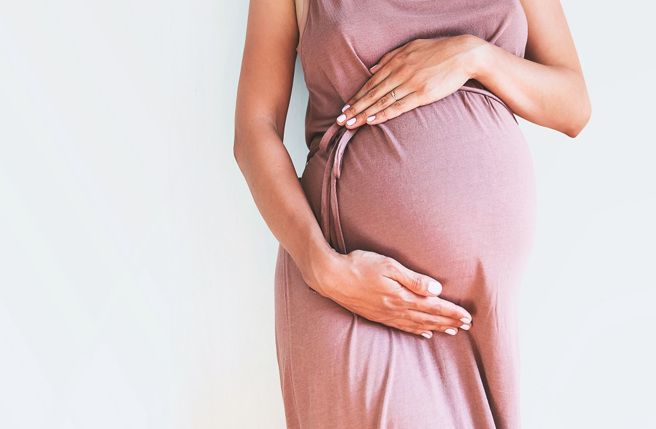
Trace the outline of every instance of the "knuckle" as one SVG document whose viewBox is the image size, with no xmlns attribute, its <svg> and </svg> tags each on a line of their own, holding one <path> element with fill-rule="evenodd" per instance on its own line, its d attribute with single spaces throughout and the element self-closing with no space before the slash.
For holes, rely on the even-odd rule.
<svg viewBox="0 0 656 429">
<path fill-rule="evenodd" d="M 421 279 L 416 274 L 412 274 L 414 275 L 411 275 L 410 280 L 411 284 L 410 285 L 412 289 L 417 290 L 423 289 Z"/>
<path fill-rule="evenodd" d="M 434 324 L 433 323 L 425 322 L 423 324 L 422 322 L 421 329 L 424 331 L 435 331 L 437 330 Z"/>
<path fill-rule="evenodd" d="M 402 99 L 397 101 L 393 104 L 393 107 L 398 110 L 404 110 L 406 106 L 406 102 Z"/>
<path fill-rule="evenodd" d="M 399 311 L 395 309 L 385 309 L 385 319 L 384 323 L 389 325 L 393 324 L 398 325 L 399 323 L 402 319 L 399 314 Z"/>
<path fill-rule="evenodd" d="M 462 317 L 461 315 L 464 311 L 463 309 L 455 305 L 448 309 L 450 313 L 446 315 L 456 320 L 458 320 Z"/>
<path fill-rule="evenodd" d="M 370 90 L 366 92 L 363 98 L 364 99 L 370 101 L 376 98 L 376 93 L 374 90 Z"/>
<path fill-rule="evenodd" d="M 429 316 L 425 316 L 424 318 L 423 316 L 421 321 L 424 329 L 429 329 L 434 330 L 437 326 L 438 328 L 438 324 L 435 319 L 435 318 Z"/>
<path fill-rule="evenodd" d="M 410 74 L 412 70 L 412 67 L 408 64 L 404 62 L 405 63 L 400 64 L 397 69 L 397 73 L 402 76 L 406 76 Z"/>
<path fill-rule="evenodd" d="M 407 325 L 403 324 L 405 325 L 401 325 L 399 329 L 405 332 L 412 334 L 420 334 L 421 331 L 415 327 L 413 326 Z"/>
<path fill-rule="evenodd" d="M 386 93 L 383 97 L 382 96 L 379 102 L 380 104 L 380 106 L 385 106 L 392 103 L 394 100 L 390 93 Z"/>
<path fill-rule="evenodd" d="M 397 267 L 395 262 L 392 258 L 386 257 L 385 257 L 382 263 L 383 265 L 383 269 L 389 273 L 392 274 L 397 274 L 398 272 L 398 267 Z"/>
<path fill-rule="evenodd" d="M 388 296 L 382 296 L 381 299 L 381 306 L 387 311 L 394 311 L 395 307 L 392 298 Z"/>
<path fill-rule="evenodd" d="M 389 61 L 390 66 L 393 68 L 397 68 L 402 64 L 403 60 L 400 53 L 391 58 Z"/>
<path fill-rule="evenodd" d="M 388 297 L 388 302 L 390 306 L 394 309 L 393 311 L 397 312 L 401 311 L 399 309 L 403 307 L 404 301 L 403 297 L 398 296 Z"/>
<path fill-rule="evenodd" d="M 428 328 L 430 324 L 426 322 L 430 319 L 427 319 L 423 314 L 419 313 L 414 312 L 416 313 L 411 313 L 411 318 L 412 322 L 416 324 L 421 329 L 426 329 Z"/>
<path fill-rule="evenodd" d="M 423 323 L 419 321 L 410 319 L 409 322 L 410 327 L 414 329 L 422 331 L 426 329 Z"/>
<path fill-rule="evenodd" d="M 402 293 L 398 298 L 399 306 L 405 309 L 414 307 L 414 302 L 411 295 L 410 294 Z"/>
<path fill-rule="evenodd" d="M 349 252 L 349 256 L 350 255 L 356 258 L 358 257 L 362 257 L 365 253 L 363 250 L 359 249 L 356 249 Z"/>
<path fill-rule="evenodd" d="M 374 107 L 378 109 L 381 109 L 385 107 L 388 102 L 389 98 L 389 94 L 386 94 L 383 96 L 376 102 Z"/>
<path fill-rule="evenodd" d="M 421 82 L 416 85 L 416 92 L 420 93 L 421 94 L 426 94 L 430 92 L 431 91 L 431 87 L 429 83 L 427 82 Z"/>
</svg>

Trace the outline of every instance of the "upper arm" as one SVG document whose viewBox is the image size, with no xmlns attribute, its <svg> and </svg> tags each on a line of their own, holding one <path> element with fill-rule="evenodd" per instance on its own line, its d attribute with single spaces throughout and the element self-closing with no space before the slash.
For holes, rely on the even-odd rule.
<svg viewBox="0 0 656 429">
<path fill-rule="evenodd" d="M 526 59 L 545 65 L 558 66 L 569 68 L 582 76 L 582 71 L 578 56 L 560 0 L 520 0 L 526 14 L 528 25 L 528 37 L 525 55 Z"/>
<path fill-rule="evenodd" d="M 292 89 L 296 56 L 296 46 L 298 39 L 298 28 L 294 0 L 250 0 L 246 35 L 238 87 L 235 115 L 235 123 L 237 128 L 255 120 L 262 120 L 271 122 L 282 137 Z"/>
</svg>

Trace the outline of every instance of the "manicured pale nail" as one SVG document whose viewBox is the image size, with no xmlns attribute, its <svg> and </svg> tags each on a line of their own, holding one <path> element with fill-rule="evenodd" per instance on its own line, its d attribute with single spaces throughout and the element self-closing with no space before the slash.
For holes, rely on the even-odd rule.
<svg viewBox="0 0 656 429">
<path fill-rule="evenodd" d="M 378 64 L 376 64 L 369 69 L 369 70 L 373 70 L 374 68 L 378 66 Z"/>
<path fill-rule="evenodd" d="M 357 119 L 355 117 L 353 118 L 352 118 L 347 121 L 347 125 L 353 125 L 355 123 Z"/>
<path fill-rule="evenodd" d="M 347 115 L 341 114 L 343 115 L 340 115 L 337 119 L 338 122 L 343 122 L 345 120 L 346 116 Z"/>
<path fill-rule="evenodd" d="M 468 325 L 464 324 L 460 326 L 460 329 L 468 330 L 470 329 L 470 325 Z"/>
<path fill-rule="evenodd" d="M 450 328 L 448 329 L 446 329 L 445 332 L 451 335 L 455 335 L 456 333 L 456 331 L 454 329 Z"/>
<path fill-rule="evenodd" d="M 350 104 L 348 104 L 344 106 L 341 110 L 343 112 L 350 107 Z"/>
<path fill-rule="evenodd" d="M 464 323 L 468 324 L 472 321 L 468 318 L 461 318 L 460 321 L 462 321 Z"/>
<path fill-rule="evenodd" d="M 438 295 L 441 291 L 442 287 L 440 283 L 436 281 L 432 280 L 429 283 L 428 287 L 428 291 L 432 294 Z"/>
<path fill-rule="evenodd" d="M 368 123 L 369 122 L 373 121 L 374 120 L 376 116 L 374 115 L 373 115 L 367 118 Z"/>
<path fill-rule="evenodd" d="M 432 337 L 432 333 L 430 332 L 425 332 L 421 334 L 423 336 L 428 339 L 430 339 Z"/>
</svg>

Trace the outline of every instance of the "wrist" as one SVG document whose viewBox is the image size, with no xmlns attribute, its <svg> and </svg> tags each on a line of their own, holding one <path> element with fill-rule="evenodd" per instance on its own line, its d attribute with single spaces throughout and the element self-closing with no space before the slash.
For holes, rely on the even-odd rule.
<svg viewBox="0 0 656 429">
<path fill-rule="evenodd" d="M 324 296 L 328 295 L 331 288 L 334 284 L 333 278 L 344 255 L 337 252 L 326 243 L 321 246 L 316 246 L 305 254 L 302 266 L 299 266 L 301 273 L 306 284 L 319 293 Z"/>
<path fill-rule="evenodd" d="M 493 53 L 491 48 L 495 46 L 477 36 L 467 35 L 467 47 L 468 59 L 467 61 L 468 73 L 471 79 L 475 79 L 481 83 L 490 67 L 491 57 Z"/>
</svg>

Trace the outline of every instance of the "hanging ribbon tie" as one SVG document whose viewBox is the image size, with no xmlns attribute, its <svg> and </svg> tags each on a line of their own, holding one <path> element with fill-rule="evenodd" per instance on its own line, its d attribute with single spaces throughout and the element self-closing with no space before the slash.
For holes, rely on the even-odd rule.
<svg viewBox="0 0 656 429">
<path fill-rule="evenodd" d="M 346 254 L 346 249 L 339 216 L 339 210 L 337 194 L 337 181 L 341 175 L 342 162 L 345 149 L 349 141 L 359 128 L 353 129 L 348 129 L 337 124 L 333 123 L 326 131 L 323 135 L 317 148 L 308 154 L 308 162 L 317 150 L 326 151 L 330 151 L 325 169 L 322 183 L 321 204 L 321 227 L 325 238 L 339 253 Z"/>
</svg>

